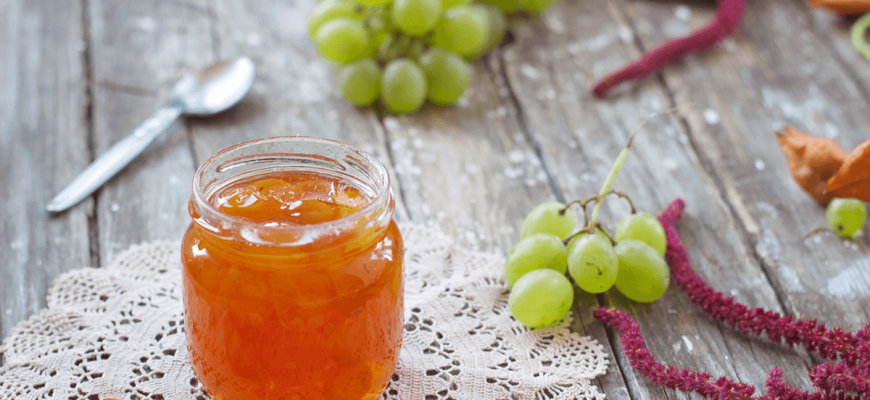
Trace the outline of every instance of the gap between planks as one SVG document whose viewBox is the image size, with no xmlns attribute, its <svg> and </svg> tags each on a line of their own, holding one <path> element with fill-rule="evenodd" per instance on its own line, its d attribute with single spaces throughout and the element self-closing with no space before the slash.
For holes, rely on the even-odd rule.
<svg viewBox="0 0 870 400">
<path fill-rule="evenodd" d="M 94 75 L 91 42 L 90 5 L 89 0 L 81 0 L 82 40 L 84 47 L 81 58 L 82 64 L 83 79 L 85 83 L 83 118 L 86 128 L 86 143 L 89 161 L 93 162 L 96 158 L 96 148 L 94 122 Z M 101 267 L 98 216 L 97 208 L 100 190 L 98 188 L 91 196 L 93 200 L 90 205 L 90 209 L 86 211 L 87 219 L 89 257 L 91 266 L 95 268 Z"/>
<path fill-rule="evenodd" d="M 524 110 L 515 89 L 514 84 L 506 70 L 506 61 L 502 49 L 512 43 L 506 40 L 500 46 L 478 62 L 483 62 L 488 73 L 494 76 L 499 75 L 503 78 L 509 94 L 507 103 L 516 110 L 515 118 L 523 136 L 533 150 L 538 161 L 546 175 L 549 188 L 559 202 L 568 203 L 564 191 L 558 184 L 546 162 L 541 144 L 536 139 L 528 127 Z M 639 399 L 637 391 L 627 380 L 623 359 L 617 351 L 614 340 L 614 334 L 609 326 L 603 326 L 606 341 L 619 372 L 619 379 L 626 389 L 631 399 Z M 488 63 L 489 57 L 497 57 L 498 65 L 497 70 Z M 595 295 L 596 301 L 600 307 L 605 304 L 603 295 Z M 606 386 L 601 377 L 597 377 L 596 381 L 602 392 Z M 572 308 L 576 314 L 577 308 L 576 304 Z"/>
</svg>

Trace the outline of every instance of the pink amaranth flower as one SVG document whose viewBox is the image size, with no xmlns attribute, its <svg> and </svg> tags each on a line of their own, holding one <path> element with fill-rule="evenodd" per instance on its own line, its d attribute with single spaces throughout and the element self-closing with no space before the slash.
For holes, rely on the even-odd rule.
<svg viewBox="0 0 870 400">
<path fill-rule="evenodd" d="M 858 400 L 870 395 L 870 324 L 853 335 L 840 328 L 830 329 L 814 320 L 795 319 L 761 308 L 751 308 L 711 288 L 691 267 L 688 255 L 675 228 L 685 209 L 685 201 L 676 198 L 658 218 L 666 231 L 668 247 L 665 257 L 675 282 L 688 297 L 692 303 L 706 312 L 711 317 L 734 329 L 759 336 L 765 333 L 773 342 L 783 342 L 789 346 L 802 345 L 809 351 L 836 363 L 819 364 L 810 373 L 810 380 L 820 391 L 812 394 L 789 387 L 782 379 L 782 371 L 777 368 L 772 369 L 765 384 L 768 393 L 759 399 L 798 400 Z M 713 380 L 709 374 L 659 364 L 647 348 L 637 322 L 623 311 L 601 307 L 592 314 L 596 319 L 617 329 L 622 337 L 623 349 L 632 366 L 655 383 L 670 389 L 696 393 L 708 399 L 751 399 L 755 391 L 755 386 L 735 382 L 724 377 Z"/>
</svg>

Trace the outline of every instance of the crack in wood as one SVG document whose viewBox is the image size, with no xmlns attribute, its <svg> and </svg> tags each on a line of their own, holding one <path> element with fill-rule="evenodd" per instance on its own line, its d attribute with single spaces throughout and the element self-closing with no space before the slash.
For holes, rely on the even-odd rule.
<svg viewBox="0 0 870 400">
<path fill-rule="evenodd" d="M 726 207 L 730 218 L 738 230 L 741 241 L 746 248 L 753 250 L 746 252 L 758 263 L 765 278 L 772 288 L 780 307 L 787 313 L 793 315 L 791 304 L 773 283 L 771 270 L 774 266 L 769 264 L 756 250 L 745 221 L 740 218 L 735 206 L 728 197 L 727 185 L 716 171 L 714 163 L 701 150 L 696 140 L 697 133 L 692 130 L 685 115 L 678 109 L 675 114 L 688 139 L 689 147 L 699 161 L 706 174 L 716 188 L 718 197 Z M 669 107 L 678 107 L 674 92 L 669 86 L 663 75 L 659 73 L 656 77 L 668 99 Z"/>
<path fill-rule="evenodd" d="M 695 139 L 697 133 L 692 130 L 685 116 L 678 108 L 674 113 L 681 127 L 687 136 L 689 149 L 700 163 L 705 173 L 717 190 L 717 196 L 726 207 L 730 219 L 738 230 L 741 242 L 748 249 L 753 249 L 747 252 L 755 260 L 767 282 L 773 289 L 774 294 L 780 307 L 789 314 L 793 314 L 790 303 L 771 282 L 773 282 L 769 266 L 761 256 L 756 251 L 745 223 L 739 216 L 734 206 L 728 197 L 725 183 L 716 171 L 713 163 L 701 150 Z M 660 72 L 655 74 L 654 78 L 659 84 L 668 99 L 668 107 L 678 107 L 673 89 L 668 84 L 662 72 Z M 638 29 L 624 9 L 618 9 L 634 34 L 634 42 L 639 51 L 643 53 L 647 50 L 640 37 Z M 729 353 L 729 364 L 739 381 L 745 382 L 734 367 L 733 357 L 734 353 L 729 345 L 722 324 L 716 324 L 724 345 Z"/>
<path fill-rule="evenodd" d="M 816 25 L 811 21 L 807 24 L 813 28 L 812 31 L 824 46 L 822 46 L 836 61 L 844 72 L 851 80 L 865 102 L 870 103 L 870 88 L 864 85 L 864 81 L 859 75 L 856 69 L 845 59 L 841 53 L 836 50 L 835 44 L 829 32 L 819 30 Z M 812 20 L 811 11 L 808 4 L 800 3 L 803 6 L 798 8 L 809 20 Z"/>
<path fill-rule="evenodd" d="M 121 83 L 112 81 L 107 79 L 103 79 L 96 83 L 97 86 L 107 89 L 107 90 L 139 96 L 152 97 L 156 96 L 156 93 L 152 90 L 151 90 Z"/>
<path fill-rule="evenodd" d="M 206 5 L 206 11 L 210 25 L 209 29 L 212 51 L 214 56 L 213 60 L 216 62 L 222 60 L 220 49 L 221 45 L 220 36 L 218 29 L 218 16 L 214 9 L 214 0 L 207 0 Z"/>
<path fill-rule="evenodd" d="M 91 47 L 90 7 L 89 0 L 81 0 L 82 36 L 84 47 L 82 58 L 85 87 L 84 100 L 84 121 L 86 128 L 86 145 L 91 163 L 96 157 L 96 146 L 94 120 L 94 70 Z M 88 228 L 89 256 L 91 267 L 101 267 L 99 235 L 98 213 L 97 209 L 100 190 L 98 189 L 91 196 L 92 200 L 90 209 L 86 211 Z"/>
<path fill-rule="evenodd" d="M 725 180 L 717 171 L 713 160 L 702 151 L 697 139 L 698 133 L 693 130 L 684 111 L 678 109 L 675 114 L 682 129 L 686 134 L 688 147 L 687 151 L 691 151 L 701 165 L 704 173 L 713 184 L 717 191 L 716 195 L 725 207 L 729 218 L 739 233 L 739 237 L 750 259 L 754 259 L 766 281 L 767 285 L 771 287 L 778 304 L 786 314 L 794 315 L 793 307 L 779 287 L 773 284 L 774 266 L 758 252 L 747 227 L 747 221 L 740 217 L 737 207 L 729 196 L 728 186 Z M 722 337 L 722 341 L 728 352 L 730 359 L 728 363 L 739 382 L 748 382 L 741 377 L 734 360 L 734 351 L 727 340 L 726 331 L 731 331 L 728 327 L 721 324 L 716 324 Z M 658 82 L 668 99 L 669 107 L 677 107 L 676 94 L 669 84 L 663 72 L 658 72 L 653 79 Z M 635 34 L 635 44 L 641 52 L 645 52 L 645 47 L 641 39 L 636 26 L 624 8 L 619 10 Z M 799 354 L 799 359 L 809 371 L 812 367 L 809 358 L 806 354 Z M 759 359 L 756 353 L 756 344 L 747 346 L 757 364 Z M 751 337 L 746 340 L 753 341 L 757 339 Z"/>
<path fill-rule="evenodd" d="M 528 127 L 525 114 L 511 79 L 506 69 L 506 62 L 502 48 L 492 52 L 486 57 L 493 57 L 498 56 L 499 68 L 497 72 L 492 69 L 488 63 L 484 62 L 488 72 L 493 75 L 500 73 L 503 78 L 509 95 L 510 103 L 517 110 L 516 120 L 526 140 L 531 146 L 541 166 L 547 177 L 548 185 L 558 200 L 564 203 L 567 202 L 564 192 L 557 182 L 547 165 L 541 145 L 535 138 Z M 607 344 L 620 372 L 621 379 L 628 391 L 629 396 L 632 400 L 641 398 L 636 389 L 627 382 L 627 374 L 631 372 L 626 370 L 622 359 L 623 355 L 619 352 L 614 344 L 614 337 L 609 327 L 604 327 L 608 343 Z M 607 305 L 601 294 L 595 296 L 599 307 Z M 600 387 L 606 387 L 601 382 L 598 377 Z M 551 74 L 555 74 L 551 66 L 549 66 Z"/>
<path fill-rule="evenodd" d="M 377 108 L 376 110 L 370 111 L 378 122 L 378 127 L 382 130 L 386 155 L 391 166 L 391 170 L 396 171 L 397 165 L 396 159 L 391 144 L 389 131 L 387 128 L 384 119 L 385 110 L 381 108 Z M 404 217 L 410 221 L 412 218 L 410 212 L 407 212 L 406 202 L 407 196 L 405 192 L 405 186 L 399 182 L 398 189 L 398 193 L 394 193 L 394 197 L 397 203 L 401 204 L 401 208 L 397 205 L 396 210 L 404 210 Z M 391 177 L 391 183 L 393 179 L 399 181 L 400 177 L 396 176 Z"/>
<path fill-rule="evenodd" d="M 498 56 L 499 70 L 498 72 L 492 70 L 489 63 L 484 62 L 485 68 L 489 73 L 494 75 L 497 73 L 503 77 L 509 96 L 509 101 L 516 111 L 516 120 L 526 140 L 533 150 L 547 178 L 548 185 L 558 200 L 563 203 L 567 203 L 564 192 L 558 184 L 546 163 L 541 145 L 535 138 L 528 127 L 524 111 L 506 70 L 506 62 L 503 51 L 491 52 L 487 57 L 493 57 Z"/>
<path fill-rule="evenodd" d="M 198 168 L 201 162 L 197 154 L 195 147 L 193 136 L 193 129 L 192 125 L 188 119 L 182 118 L 181 122 L 183 126 L 183 129 L 186 141 L 190 154 L 191 159 L 193 162 L 194 173 Z"/>
</svg>

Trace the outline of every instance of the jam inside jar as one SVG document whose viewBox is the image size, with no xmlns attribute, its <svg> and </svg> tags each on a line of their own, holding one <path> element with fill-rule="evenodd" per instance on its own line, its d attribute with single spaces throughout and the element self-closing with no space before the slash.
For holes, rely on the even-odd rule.
<svg viewBox="0 0 870 400">
<path fill-rule="evenodd" d="M 221 400 L 273 399 L 340 400 L 375 399 L 386 387 L 397 362 L 403 332 L 403 242 L 392 216 L 394 205 L 387 169 L 371 155 L 334 141 L 302 137 L 284 137 L 251 141 L 223 150 L 205 162 L 195 174 L 189 210 L 193 220 L 182 242 L 185 331 L 194 371 L 209 395 Z"/>
</svg>

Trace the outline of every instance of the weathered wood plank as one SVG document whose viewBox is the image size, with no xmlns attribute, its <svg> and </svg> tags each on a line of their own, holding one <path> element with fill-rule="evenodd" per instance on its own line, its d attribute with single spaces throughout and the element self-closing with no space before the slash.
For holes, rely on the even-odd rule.
<svg viewBox="0 0 870 400">
<path fill-rule="evenodd" d="M 678 104 L 696 104 L 698 112 L 683 113 L 702 157 L 727 192 L 729 201 L 750 237 L 751 244 L 780 296 L 796 316 L 817 319 L 826 324 L 854 330 L 870 322 L 870 275 L 866 272 L 870 258 L 870 244 L 866 238 L 850 242 L 831 235 L 819 235 L 804 241 L 800 238 L 813 228 L 826 225 L 824 211 L 793 182 L 773 132 L 788 123 L 808 133 L 831 138 L 848 150 L 867 139 L 866 127 L 870 124 L 867 100 L 862 94 L 859 86 L 842 66 L 830 58 L 830 45 L 814 33 L 808 13 L 791 1 L 749 2 L 744 23 L 738 35 L 715 52 L 689 60 L 665 71 L 664 78 Z M 674 17 L 674 5 L 644 2 L 626 4 L 625 8 L 635 22 L 644 43 L 657 43 L 667 36 L 660 28 L 682 23 L 698 27 L 713 11 L 704 7 L 687 7 L 682 14 L 691 16 L 683 21 Z M 833 32 L 829 35 L 846 35 L 845 31 Z"/>
<path fill-rule="evenodd" d="M 44 207 L 90 160 L 87 146 L 86 89 L 82 12 L 79 2 L 33 2 L 25 0 L 0 1 L 0 129 L 0 172 L 3 189 L 0 196 L 3 206 L 0 212 L 0 263 L 0 337 L 6 337 L 16 323 L 38 312 L 45 304 L 45 294 L 53 279 L 64 271 L 87 266 L 90 262 L 88 243 L 88 216 L 94 204 L 88 200 L 69 211 L 55 216 L 49 216 Z"/>
<path fill-rule="evenodd" d="M 864 76 L 829 62 L 832 50 L 847 61 L 842 31 L 831 34 L 834 51 L 808 30 L 812 23 L 805 11 L 793 2 L 751 3 L 747 27 L 718 54 L 694 58 L 665 72 L 666 89 L 653 79 L 613 101 L 595 102 L 585 92 L 594 79 L 638 55 L 624 11 L 647 46 L 701 24 L 713 9 L 706 5 L 686 7 L 669 2 L 617 2 L 618 8 L 595 2 L 565 2 L 539 20 L 530 19 L 516 23 L 517 42 L 506 47 L 503 66 L 499 55 L 475 65 L 476 79 L 470 96 L 457 108 L 428 107 L 415 116 L 397 118 L 351 107 L 341 100 L 328 65 L 317 56 L 304 31 L 305 19 L 314 2 L 253 1 L 119 2 L 91 0 L 95 150 L 98 155 L 161 105 L 178 76 L 218 59 L 244 54 L 254 58 L 260 73 L 252 94 L 236 109 L 212 119 L 186 121 L 96 195 L 99 253 L 103 263 L 135 241 L 180 237 L 189 220 L 185 206 L 193 168 L 214 152 L 243 140 L 269 136 L 302 134 L 341 140 L 370 150 L 395 169 L 394 181 L 413 221 L 435 223 L 469 247 L 505 252 L 518 239 L 521 219 L 533 205 L 558 196 L 582 197 L 595 192 L 627 135 L 645 114 L 668 106 L 672 91 L 678 104 L 694 103 L 696 108 L 679 110 L 689 127 L 669 116 L 652 122 L 643 133 L 617 186 L 634 194 L 640 207 L 655 213 L 676 195 L 688 198 L 690 210 L 680 229 L 701 274 L 746 303 L 778 309 L 777 296 L 764 274 L 769 274 L 790 311 L 855 326 L 867 322 L 867 286 L 861 267 L 867 261 L 867 238 L 855 248 L 829 236 L 801 243 L 798 236 L 824 221 L 821 212 L 790 180 L 770 132 L 786 121 L 834 138 L 849 149 L 863 139 L 859 128 L 866 125 L 860 87 L 849 75 Z M 5 197 L 10 206 L 1 234 L 11 246 L 9 268 L 21 292 L 0 282 L 0 310 L 13 309 L 13 321 L 39 309 L 47 281 L 62 270 L 87 264 L 87 202 L 47 222 L 40 207 L 87 163 L 86 128 L 82 121 L 83 71 L 63 67 L 78 59 L 79 18 L 52 19 L 81 12 L 56 13 L 56 8 L 14 2 L 0 3 L 0 20 L 11 21 L 0 35 L 0 89 L 18 95 L 0 97 L 0 131 L 10 192 L 34 193 L 24 199 Z M 771 365 L 789 366 L 787 380 L 805 388 L 806 359 L 771 344 L 732 333 L 704 317 L 673 287 L 667 298 L 651 306 L 636 306 L 613 294 L 604 303 L 629 309 L 640 318 L 655 354 L 668 363 L 724 374 L 758 385 Z M 681 397 L 654 387 L 619 360 L 628 375 L 622 376 L 614 361 L 609 374 L 598 381 L 611 398 Z M 593 296 L 579 295 L 577 328 L 608 344 L 607 332 L 589 316 L 599 302 Z M 603 214 L 610 227 L 628 208 L 616 201 Z M 56 127 L 55 139 L 40 139 L 46 127 Z M 52 183 L 45 188 L 27 186 L 36 178 Z M 10 326 L 0 314 L 0 332 L 6 334 Z M 727 61 L 709 61 L 724 51 Z M 53 244 L 54 236 L 73 243 Z M 619 340 L 609 349 L 619 355 Z M 50 23 L 60 32 L 42 29 Z"/>
<path fill-rule="evenodd" d="M 787 3 L 799 12 L 809 14 L 810 24 L 823 44 L 824 57 L 839 64 L 845 73 L 853 78 L 855 84 L 865 100 L 870 99 L 870 62 L 854 48 L 850 36 L 850 29 L 855 20 L 850 18 L 845 18 L 825 9 L 819 8 L 812 8 L 801 2 Z M 863 136 L 868 137 L 865 131 Z"/>
<path fill-rule="evenodd" d="M 96 152 L 100 153 L 125 136 L 160 107 L 168 103 L 171 89 L 181 77 L 213 62 L 209 15 L 205 1 L 159 1 L 153 2 L 92 0 L 91 5 L 91 36 L 93 63 L 94 128 Z M 101 263 L 109 263 L 114 254 L 137 242 L 161 239 L 180 239 L 190 220 L 186 207 L 194 168 L 185 121 L 174 124 L 163 138 L 159 139 L 139 158 L 104 186 L 97 195 L 97 217 Z"/>
<path fill-rule="evenodd" d="M 384 120 L 398 177 L 401 181 L 409 215 L 412 221 L 438 226 L 464 246 L 474 249 L 507 253 L 519 239 L 521 222 L 532 207 L 544 201 L 560 199 L 551 184 L 551 177 L 544 168 L 524 126 L 505 80 L 499 53 L 495 52 L 473 66 L 473 82 L 467 94 L 456 106 L 447 108 L 428 105 L 413 115 L 398 117 L 386 114 Z M 574 330 L 597 339 L 612 355 L 613 349 L 602 326 L 592 323 L 591 313 L 598 305 L 596 296 L 575 290 Z M 615 399 L 626 393 L 626 384 L 620 371 L 611 358 L 611 369 L 596 382 L 600 390 Z"/>
<path fill-rule="evenodd" d="M 518 100 L 525 121 L 557 186 L 570 198 L 584 198 L 596 193 L 617 155 L 636 126 L 649 114 L 669 107 L 668 93 L 654 80 L 645 82 L 629 94 L 607 101 L 594 100 L 588 91 L 594 80 L 639 55 L 634 43 L 631 27 L 613 4 L 597 2 L 560 2 L 556 10 L 546 14 L 543 21 L 529 20 L 516 26 L 516 42 L 505 50 L 505 66 L 510 85 Z M 676 197 L 686 198 L 688 210 L 680 229 L 698 273 L 743 302 L 779 309 L 776 294 L 756 261 L 714 180 L 705 171 L 680 121 L 672 116 L 663 116 L 650 121 L 635 140 L 629 159 L 617 180 L 617 188 L 629 193 L 640 210 L 657 213 Z M 798 355 L 732 332 L 704 315 L 673 285 L 663 298 L 650 305 L 632 303 L 612 289 L 604 298 L 604 303 L 628 310 L 639 320 L 652 352 L 664 363 L 701 370 L 761 386 L 769 366 L 784 366 L 788 381 L 807 387 L 805 359 Z M 631 395 L 635 398 L 661 398 L 664 393 L 629 367 L 627 361 L 619 354 Z M 603 207 L 603 220 L 611 229 L 629 210 L 626 203 L 614 199 Z M 666 395 L 681 398 L 686 396 L 668 391 Z"/>
<path fill-rule="evenodd" d="M 493 70 L 481 62 L 473 64 L 473 84 L 465 98 L 455 107 L 439 107 L 428 105 L 410 117 L 385 114 L 384 122 L 411 219 L 420 223 L 434 222 L 459 242 L 470 248 L 507 253 L 519 237 L 519 228 L 526 213 L 539 202 L 555 199 L 547 175 L 526 138 L 497 67 Z"/>
</svg>

